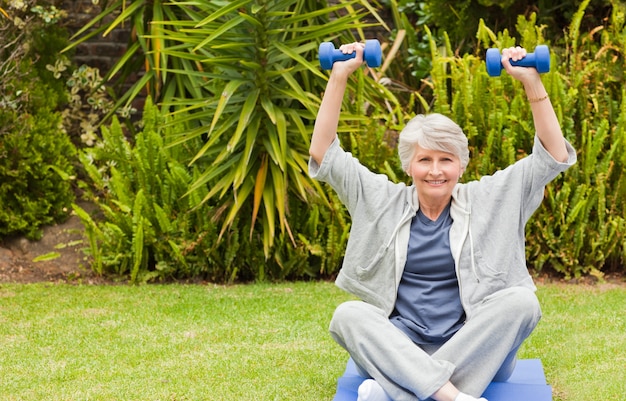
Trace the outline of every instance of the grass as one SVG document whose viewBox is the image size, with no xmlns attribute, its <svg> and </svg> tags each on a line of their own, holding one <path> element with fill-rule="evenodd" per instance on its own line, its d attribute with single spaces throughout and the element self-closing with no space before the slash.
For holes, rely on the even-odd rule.
<svg viewBox="0 0 626 401">
<path fill-rule="evenodd" d="M 332 400 L 337 379 L 343 372 L 347 355 L 328 335 L 328 324 L 335 306 L 351 297 L 329 283 L 287 283 L 278 285 L 260 284 L 241 286 L 160 285 L 138 286 L 87 286 L 44 284 L 0 285 L 0 400 L 300 400 Z M 544 319 L 522 348 L 520 357 L 542 359 L 548 380 L 554 389 L 555 401 L 585 401 L 622 399 L 626 389 L 626 322 L 624 314 L 626 286 L 607 289 L 549 284 L 541 286 L 538 293 L 543 305 Z"/>
<path fill-rule="evenodd" d="M 604 286 L 546 285 L 539 288 L 538 295 L 542 304 L 543 318 L 536 330 L 524 344 L 521 357 L 537 357 L 542 359 L 548 383 L 552 385 L 555 401 L 577 401 L 624 400 L 626 393 L 626 286 Z"/>
</svg>

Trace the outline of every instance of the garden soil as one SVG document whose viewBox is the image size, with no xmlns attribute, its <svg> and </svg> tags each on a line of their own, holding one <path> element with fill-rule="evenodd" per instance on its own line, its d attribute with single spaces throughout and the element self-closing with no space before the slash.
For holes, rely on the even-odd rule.
<svg viewBox="0 0 626 401">
<path fill-rule="evenodd" d="M 84 251 L 88 244 L 84 231 L 84 227 L 77 216 L 71 215 L 68 220 L 60 224 L 44 228 L 42 240 L 32 241 L 21 237 L 0 241 L 0 283 L 25 283 L 48 282 L 84 284 L 115 284 L 115 281 L 98 276 L 91 270 L 89 258 Z M 567 280 L 549 275 L 535 277 L 536 283 L 559 282 L 565 284 L 577 284 L 592 285 L 607 289 L 617 286 L 626 287 L 626 277 L 619 274 L 610 274 L 598 282 L 597 278 L 590 276 L 575 280 Z M 89 211 L 89 205 L 81 204 L 82 208 Z"/>
<path fill-rule="evenodd" d="M 87 239 L 84 235 L 84 227 L 77 216 L 71 215 L 68 220 L 60 224 L 44 228 L 42 240 L 33 241 L 20 237 L 5 240 L 0 242 L 0 283 L 68 282 L 91 284 L 100 284 L 108 281 L 94 274 L 90 268 L 89 259 L 84 250 L 87 246 Z"/>
</svg>

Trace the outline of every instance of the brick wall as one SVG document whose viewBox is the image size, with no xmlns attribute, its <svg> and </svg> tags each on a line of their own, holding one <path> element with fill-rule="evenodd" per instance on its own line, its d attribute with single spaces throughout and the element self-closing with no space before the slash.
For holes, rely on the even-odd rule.
<svg viewBox="0 0 626 401">
<path fill-rule="evenodd" d="M 78 66 L 83 64 L 100 69 L 102 75 L 109 71 L 114 64 L 125 52 L 130 34 L 130 30 L 126 27 L 117 28 L 104 37 L 100 34 L 81 44 L 76 48 L 74 60 Z M 68 16 L 65 21 L 65 25 L 72 34 L 79 30 L 101 12 L 101 7 L 97 5 L 93 5 L 91 0 L 62 0 L 58 6 L 67 12 Z"/>
<path fill-rule="evenodd" d="M 76 47 L 73 59 L 77 66 L 85 65 L 99 69 L 101 76 L 105 76 L 126 51 L 131 33 L 130 26 L 127 22 L 126 26 L 119 26 L 105 36 L 99 34 L 82 43 Z M 99 14 L 102 10 L 101 5 L 94 5 L 91 0 L 58 0 L 61 2 L 56 6 L 68 12 L 64 24 L 72 36 Z M 145 102 L 145 95 L 141 93 L 133 99 L 132 105 L 138 112 L 131 119 L 139 119 Z M 137 71 L 136 75 L 125 82 L 120 92 L 127 90 L 140 77 L 143 71 Z"/>
</svg>

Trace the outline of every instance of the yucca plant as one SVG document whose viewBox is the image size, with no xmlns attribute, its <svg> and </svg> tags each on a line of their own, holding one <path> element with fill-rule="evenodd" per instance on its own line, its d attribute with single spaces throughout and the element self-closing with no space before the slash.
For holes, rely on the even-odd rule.
<svg viewBox="0 0 626 401">
<path fill-rule="evenodd" d="M 320 8 L 320 2 L 291 0 L 275 1 L 246 1 L 230 2 L 226 7 L 213 1 L 203 5 L 195 18 L 168 39 L 178 41 L 177 45 L 162 50 L 170 57 L 183 51 L 193 53 L 201 50 L 207 54 L 198 60 L 203 69 L 194 73 L 201 78 L 201 95 L 183 99 L 173 99 L 169 105 L 180 117 L 172 122 L 189 121 L 190 130 L 180 138 L 180 143 L 199 136 L 207 139 L 193 161 L 206 165 L 204 174 L 192 185 L 190 192 L 207 185 L 211 188 L 204 201 L 218 203 L 225 211 L 222 221 L 222 234 L 231 229 L 262 233 L 261 243 L 267 258 L 272 254 L 276 237 L 287 234 L 292 246 L 297 246 L 298 221 L 290 220 L 289 215 L 296 208 L 307 208 L 311 194 L 324 194 L 323 190 L 307 177 L 308 146 L 312 125 L 327 77 L 319 68 L 316 52 L 321 41 L 338 38 L 338 42 L 355 41 L 350 31 L 368 26 L 361 22 L 366 12 L 374 11 L 366 2 L 342 2 L 327 8 Z M 394 98 L 372 79 L 361 76 L 355 79 L 351 92 L 357 94 L 357 104 L 346 103 L 350 121 L 363 121 L 372 112 L 363 108 L 363 104 L 378 104 L 383 95 Z M 247 216 L 239 227 L 233 225 L 236 217 Z M 169 74 L 182 74 L 179 70 Z"/>
</svg>

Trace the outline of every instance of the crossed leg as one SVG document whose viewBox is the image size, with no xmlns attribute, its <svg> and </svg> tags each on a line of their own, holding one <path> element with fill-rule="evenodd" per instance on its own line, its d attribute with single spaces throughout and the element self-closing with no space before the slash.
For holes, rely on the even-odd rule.
<svg viewBox="0 0 626 401">
<path fill-rule="evenodd" d="M 488 297 L 477 307 L 465 324 L 449 341 L 437 348 L 425 350 L 413 343 L 406 335 L 390 322 L 381 309 L 360 301 L 345 302 L 336 309 L 330 327 L 331 334 L 336 341 L 349 352 L 359 369 L 375 380 L 394 401 L 408 401 L 425 400 L 432 397 L 439 401 L 454 400 L 459 391 L 478 398 L 493 379 L 506 380 L 515 366 L 515 355 L 521 344 L 530 334 L 540 319 L 541 314 L 538 301 L 533 291 L 520 287 L 512 287 L 498 292 Z"/>
</svg>

